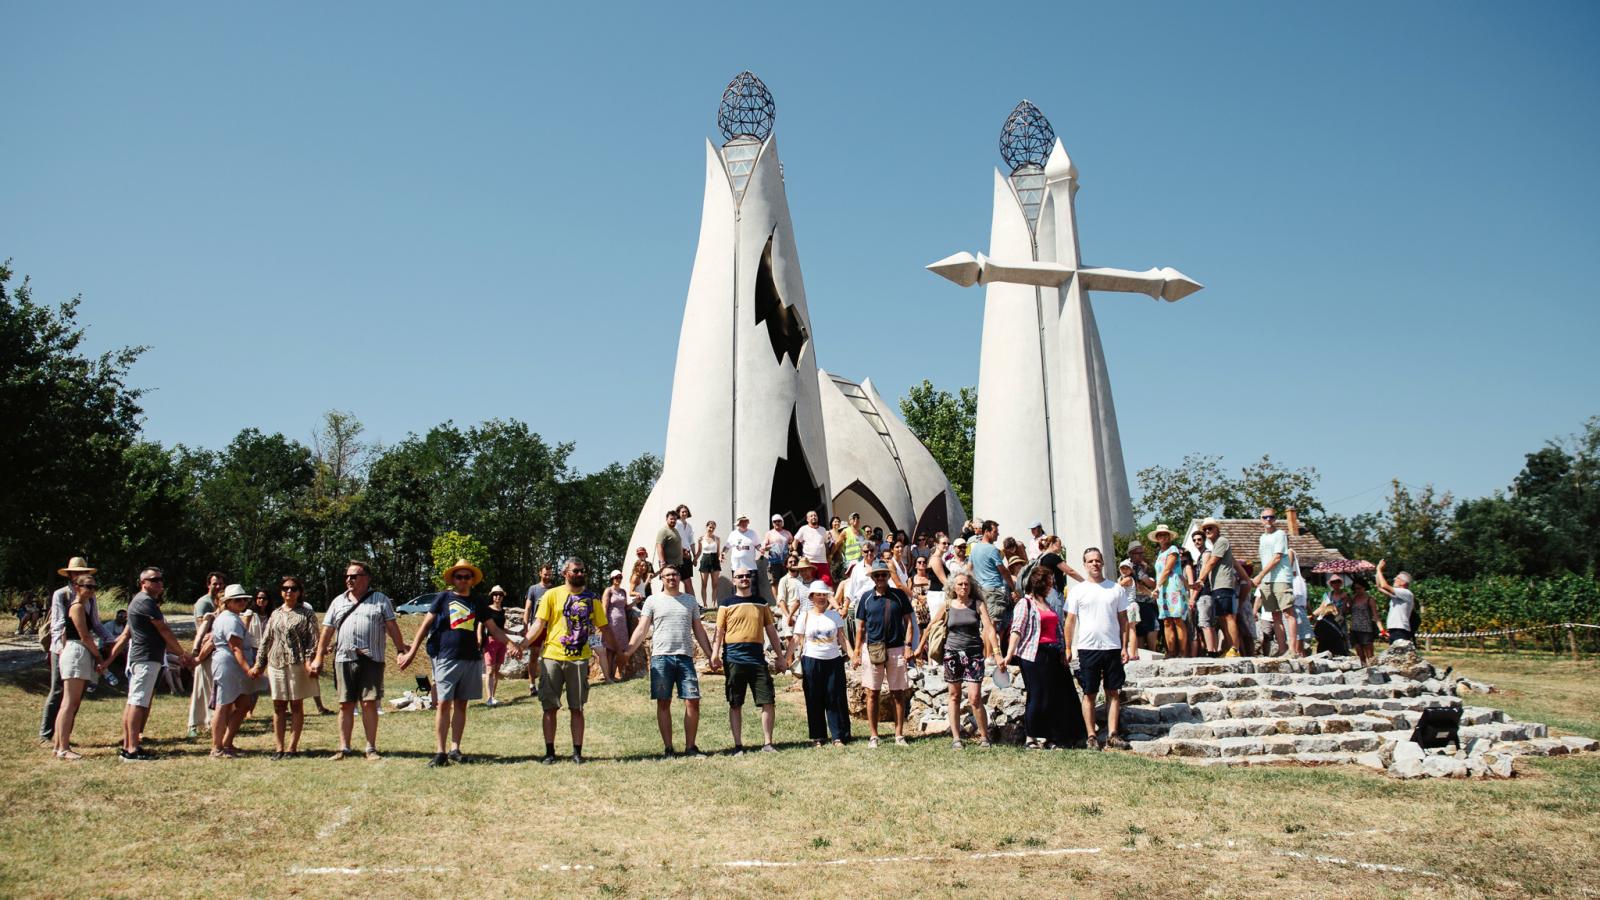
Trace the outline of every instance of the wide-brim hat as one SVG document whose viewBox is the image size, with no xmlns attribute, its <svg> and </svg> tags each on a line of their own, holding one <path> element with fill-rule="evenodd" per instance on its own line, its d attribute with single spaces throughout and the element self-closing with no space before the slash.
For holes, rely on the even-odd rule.
<svg viewBox="0 0 1600 900">
<path fill-rule="evenodd" d="M 238 599 L 253 600 L 254 594 L 246 589 L 240 584 L 229 584 L 225 589 L 223 597 L 224 602 Z"/>
<path fill-rule="evenodd" d="M 1220 523 L 1215 517 L 1207 517 L 1201 522 L 1199 527 L 1202 531 L 1207 528 L 1216 527 L 1220 532 Z"/>
<path fill-rule="evenodd" d="M 483 577 L 482 571 L 476 566 L 466 559 L 459 559 L 456 563 L 445 570 L 442 574 L 447 581 L 456 571 L 464 569 L 468 570 L 473 576 L 470 587 L 475 586 L 482 581 Z"/>
<path fill-rule="evenodd" d="M 820 580 L 813 580 L 807 588 L 808 595 L 813 594 L 832 594 L 833 592 L 826 583 Z"/>
<path fill-rule="evenodd" d="M 96 568 L 89 566 L 85 558 L 81 557 L 72 557 L 66 566 L 58 570 L 58 575 L 65 577 L 84 574 L 93 574 L 97 572 Z"/>
<path fill-rule="evenodd" d="M 492 596 L 497 593 L 504 595 L 506 593 L 505 589 L 500 585 L 495 585 L 490 589 L 489 594 Z"/>
<path fill-rule="evenodd" d="M 816 564 L 807 558 L 802 556 L 797 558 L 787 566 L 789 569 L 797 571 L 808 569 L 816 569 Z"/>
<path fill-rule="evenodd" d="M 1158 536 L 1164 534 L 1170 538 L 1174 538 L 1178 535 L 1171 527 L 1165 524 L 1159 524 L 1155 529 L 1148 533 L 1147 537 L 1151 540 L 1156 540 Z"/>
</svg>

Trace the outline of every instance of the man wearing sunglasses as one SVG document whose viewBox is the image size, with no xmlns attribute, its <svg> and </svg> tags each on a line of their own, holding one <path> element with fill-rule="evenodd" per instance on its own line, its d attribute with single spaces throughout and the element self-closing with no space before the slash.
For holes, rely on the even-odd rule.
<svg viewBox="0 0 1600 900">
<path fill-rule="evenodd" d="M 333 599 L 325 617 L 311 672 L 314 677 L 320 674 L 323 659 L 331 641 L 334 651 L 334 680 L 339 702 L 340 748 L 331 758 L 341 760 L 354 753 L 351 745 L 355 707 L 359 704 L 366 741 L 365 755 L 370 761 L 381 758 L 377 750 L 378 704 L 382 700 L 385 663 L 385 636 L 394 642 L 397 654 L 406 654 L 408 650 L 398 626 L 392 599 L 371 588 L 370 565 L 363 561 L 353 560 L 347 564 L 345 576 L 346 591 Z"/>
<path fill-rule="evenodd" d="M 157 758 L 141 748 L 141 739 L 150 711 L 156 684 L 169 652 L 178 658 L 184 667 L 193 668 L 195 660 L 185 652 L 165 621 L 160 605 L 164 590 L 164 572 L 157 567 L 147 567 L 139 573 L 140 590 L 129 601 L 127 623 L 106 658 L 113 659 L 126 647 L 129 678 L 129 689 L 123 717 L 123 744 L 119 751 L 119 759 L 126 761 L 148 761 Z"/>
<path fill-rule="evenodd" d="M 733 755 L 743 754 L 742 727 L 742 712 L 747 688 L 760 708 L 764 752 L 774 752 L 775 687 L 765 654 L 763 639 L 775 650 L 779 658 L 779 668 L 788 668 L 788 659 L 776 629 L 772 608 L 755 592 L 755 566 L 751 563 L 735 568 L 733 576 L 735 595 L 719 601 L 711 657 L 712 665 L 725 668 L 725 694 L 730 707 L 729 716 L 734 743 Z"/>
<path fill-rule="evenodd" d="M 1260 589 L 1260 604 L 1272 617 L 1276 655 L 1301 656 L 1297 622 L 1294 615 L 1293 582 L 1295 572 L 1286 531 L 1277 527 L 1275 509 L 1269 507 L 1261 509 L 1260 516 L 1263 526 L 1263 532 L 1259 539 L 1258 546 L 1261 570 L 1253 585 Z"/>
</svg>

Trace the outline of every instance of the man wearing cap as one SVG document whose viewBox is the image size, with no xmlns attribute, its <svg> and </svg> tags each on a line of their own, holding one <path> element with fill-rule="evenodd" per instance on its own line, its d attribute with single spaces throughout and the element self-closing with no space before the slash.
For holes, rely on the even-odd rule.
<svg viewBox="0 0 1600 900">
<path fill-rule="evenodd" d="M 56 720 L 62 703 L 64 686 L 59 674 L 58 658 L 65 646 L 69 609 L 77 594 L 73 582 L 78 576 L 95 574 L 97 569 L 90 566 L 83 557 L 72 557 L 66 567 L 57 570 L 59 575 L 67 579 L 67 584 L 52 593 L 48 604 L 49 618 L 47 655 L 50 668 L 50 680 L 39 733 L 40 741 L 47 744 L 54 741 Z M 92 595 L 85 604 L 90 628 L 101 639 L 107 641 L 114 640 L 114 635 L 99 619 L 95 600 Z"/>
<path fill-rule="evenodd" d="M 323 660 L 331 642 L 334 652 L 334 683 L 339 702 L 340 746 L 331 759 L 341 760 L 353 754 L 352 742 L 355 707 L 359 704 L 366 742 L 365 757 L 371 761 L 381 758 L 376 747 L 378 724 L 378 705 L 382 698 L 385 666 L 385 637 L 392 641 L 398 655 L 406 655 L 409 650 L 399 629 L 392 600 L 381 592 L 372 590 L 370 564 L 360 560 L 350 560 L 344 578 L 347 590 L 330 601 L 310 672 L 313 677 L 320 675 Z"/>
<path fill-rule="evenodd" d="M 832 533 L 826 529 L 821 528 L 819 516 L 815 510 L 811 510 L 806 513 L 806 523 L 795 532 L 794 541 L 800 556 L 815 566 L 816 576 L 831 587 L 833 582 L 828 561 L 829 549 L 833 542 Z"/>
<path fill-rule="evenodd" d="M 1261 568 L 1260 575 L 1251 585 L 1260 589 L 1261 605 L 1271 616 L 1273 636 L 1280 655 L 1300 656 L 1300 639 L 1294 611 L 1293 584 L 1295 573 L 1286 530 L 1277 527 L 1275 509 L 1267 507 L 1259 511 L 1263 529 L 1258 545 Z"/>
<path fill-rule="evenodd" d="M 772 610 L 754 591 L 755 573 L 752 565 L 735 565 L 733 571 L 734 595 L 719 601 L 711 658 L 713 666 L 720 664 L 725 672 L 725 690 L 734 745 L 734 756 L 743 753 L 742 730 L 742 711 L 747 689 L 760 709 L 764 752 L 774 752 L 775 688 L 765 654 L 763 638 L 779 656 L 779 668 L 786 668 L 788 664 L 786 652 L 776 630 Z"/>
<path fill-rule="evenodd" d="M 680 577 L 676 569 L 666 568 L 661 571 L 662 590 L 646 598 L 640 612 L 640 619 L 624 652 L 627 657 L 638 651 L 646 639 L 651 639 L 650 696 L 656 701 L 658 726 L 664 747 L 663 756 L 674 756 L 671 708 L 674 688 L 684 704 L 685 755 L 703 757 L 697 746 L 701 691 L 693 659 L 694 646 L 698 645 L 708 660 L 715 658 L 695 599 L 680 592 Z"/>
<path fill-rule="evenodd" d="M 1046 535 L 1041 520 L 1034 520 L 1029 527 L 1030 538 L 1024 542 L 1028 561 L 1033 561 L 1038 559 L 1044 551 L 1040 545 L 1040 540 Z"/>
<path fill-rule="evenodd" d="M 769 584 L 775 587 L 786 574 L 786 565 L 793 536 L 785 526 L 785 518 L 780 514 L 772 514 L 771 519 L 771 527 L 765 536 L 760 550 L 766 557 L 766 567 Z"/>
<path fill-rule="evenodd" d="M 765 567 L 758 565 L 760 539 L 749 526 L 749 519 L 747 515 L 739 514 L 736 519 L 734 527 L 729 532 L 725 544 L 731 571 L 736 572 L 742 569 L 749 569 L 754 575 L 752 589 L 754 594 L 763 598 L 771 596 L 771 590 L 765 586 Z"/>
<path fill-rule="evenodd" d="M 519 658 L 526 648 L 522 642 L 506 634 L 495 620 L 486 601 L 472 595 L 472 590 L 482 579 L 481 569 L 462 558 L 443 574 L 452 587 L 433 596 L 430 608 L 420 623 L 410 648 L 397 657 L 399 669 L 406 670 L 424 640 L 431 660 L 436 702 L 436 753 L 427 764 L 431 768 L 466 762 L 460 747 L 465 728 L 467 708 L 470 701 L 482 698 L 484 663 L 476 635 L 480 625 L 494 638 L 514 648 Z"/>
<path fill-rule="evenodd" d="M 553 566 L 547 564 L 540 566 L 540 579 L 529 588 L 526 594 L 523 616 L 524 630 L 530 628 L 539 603 L 544 593 L 558 584 L 560 580 Z M 539 673 L 539 644 L 529 644 L 533 652 L 529 659 L 527 673 L 530 696 L 536 696 Z M 642 547 L 638 549 L 641 558 L 645 557 L 646 551 Z"/>
<path fill-rule="evenodd" d="M 613 654 L 621 651 L 607 622 L 604 605 L 598 595 L 587 589 L 587 569 L 584 560 L 569 556 L 561 568 L 564 583 L 545 592 L 529 628 L 527 639 L 529 646 L 543 641 L 543 657 L 540 664 L 539 698 L 542 708 L 542 726 L 545 748 L 541 763 L 549 766 L 557 761 L 554 746 L 558 714 L 564 694 L 569 711 L 574 764 L 583 764 L 582 746 L 585 728 L 584 708 L 588 694 L 588 671 L 592 650 L 589 637 L 599 633 L 603 645 Z"/>
<path fill-rule="evenodd" d="M 157 681 L 169 653 L 176 657 L 185 668 L 194 668 L 195 660 L 184 651 L 166 623 L 159 604 L 164 591 L 164 573 L 157 567 L 147 567 L 139 573 L 140 589 L 129 602 L 127 624 L 106 658 L 113 658 L 126 647 L 129 682 L 129 689 L 123 717 L 123 743 L 118 758 L 130 761 L 148 761 L 157 758 L 142 749 L 141 739 L 149 714 Z"/>
<path fill-rule="evenodd" d="M 1241 632 L 1236 617 L 1236 587 L 1240 582 L 1251 583 L 1249 575 L 1236 560 L 1231 549 L 1231 543 L 1221 535 L 1220 523 L 1214 518 L 1207 517 L 1200 526 L 1206 538 L 1206 548 L 1194 587 L 1206 592 L 1208 585 L 1213 619 L 1224 630 L 1231 644 L 1224 656 L 1237 658 L 1241 644 Z M 1213 651 L 1219 646 L 1216 624 L 1205 628 L 1207 648 Z"/>
<path fill-rule="evenodd" d="M 191 650 L 192 654 L 198 655 L 205 639 L 209 634 L 214 619 L 223 609 L 223 597 L 227 582 L 225 572 L 214 571 L 207 574 L 206 591 L 194 603 L 192 612 L 195 629 Z M 188 737 L 197 737 L 201 732 L 210 733 L 212 724 L 213 678 L 210 665 L 198 665 L 195 670 L 192 684 L 188 722 Z"/>
<path fill-rule="evenodd" d="M 857 624 L 852 665 L 862 666 L 861 682 L 866 691 L 866 705 L 869 728 L 869 748 L 877 748 L 879 739 L 878 732 L 881 691 L 888 688 L 894 707 L 894 732 L 896 745 L 907 745 L 904 732 L 908 687 L 906 654 L 911 642 L 910 633 L 915 617 L 914 607 L 905 593 L 890 585 L 891 570 L 887 562 L 879 559 L 869 570 L 874 588 L 857 601 L 854 616 Z"/>
<path fill-rule="evenodd" d="M 1001 550 L 995 545 L 999 538 L 998 525 L 994 520 L 985 520 L 981 525 L 980 539 L 969 544 L 967 549 L 973 572 L 983 592 L 983 599 L 1002 642 L 1009 642 L 1012 617 L 1011 597 L 1015 591 L 1013 576 L 1003 561 Z"/>
</svg>

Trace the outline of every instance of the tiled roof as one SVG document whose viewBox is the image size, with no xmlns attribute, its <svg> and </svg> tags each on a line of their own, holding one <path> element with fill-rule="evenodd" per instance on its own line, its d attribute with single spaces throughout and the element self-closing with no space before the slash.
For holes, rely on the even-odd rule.
<svg viewBox="0 0 1600 900">
<path fill-rule="evenodd" d="M 1241 562 L 1259 565 L 1258 552 L 1262 526 L 1259 519 L 1219 519 L 1221 535 L 1228 539 L 1232 547 L 1235 558 Z M 1300 534 L 1289 538 L 1290 549 L 1296 554 L 1298 565 L 1302 568 L 1307 569 L 1327 560 L 1336 560 L 1345 558 L 1337 549 L 1324 547 L 1314 534 L 1302 530 Z M 1201 519 L 1191 520 L 1186 536 L 1198 529 Z M 1280 528 L 1287 527 L 1281 522 Z"/>
</svg>

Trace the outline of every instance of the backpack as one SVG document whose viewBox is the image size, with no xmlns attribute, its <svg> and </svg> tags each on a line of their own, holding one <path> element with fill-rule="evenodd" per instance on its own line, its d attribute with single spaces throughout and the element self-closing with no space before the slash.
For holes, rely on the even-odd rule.
<svg viewBox="0 0 1600 900">
<path fill-rule="evenodd" d="M 564 651 L 570 656 L 578 656 L 582 654 L 593 631 L 592 615 L 596 598 L 593 593 L 586 591 L 580 594 L 567 596 L 562 611 L 567 631 L 559 640 Z"/>
</svg>

